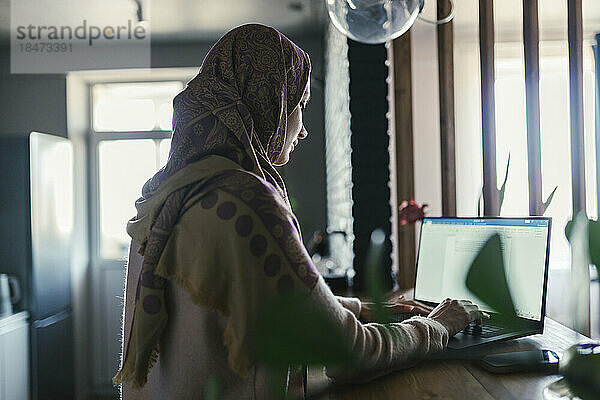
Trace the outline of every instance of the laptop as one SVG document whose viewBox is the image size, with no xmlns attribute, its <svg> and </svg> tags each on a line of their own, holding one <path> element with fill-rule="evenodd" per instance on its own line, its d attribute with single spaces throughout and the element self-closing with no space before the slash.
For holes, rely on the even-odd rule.
<svg viewBox="0 0 600 400">
<path fill-rule="evenodd" d="M 541 217 L 511 218 L 496 217 L 474 218 L 441 217 L 437 218 L 427 217 L 422 220 L 417 261 L 414 299 L 431 306 L 435 306 L 447 298 L 470 300 L 480 308 L 490 314 L 491 319 L 483 319 L 481 327 L 473 323 L 450 339 L 448 347 L 452 349 L 460 349 L 481 344 L 526 336 L 543 332 L 547 288 L 551 218 Z M 517 316 L 521 322 L 519 329 L 511 328 L 501 324 L 493 310 L 470 292 L 467 288 L 465 282 L 470 265 L 483 245 L 496 232 L 501 238 L 504 257 L 505 273 Z"/>
</svg>

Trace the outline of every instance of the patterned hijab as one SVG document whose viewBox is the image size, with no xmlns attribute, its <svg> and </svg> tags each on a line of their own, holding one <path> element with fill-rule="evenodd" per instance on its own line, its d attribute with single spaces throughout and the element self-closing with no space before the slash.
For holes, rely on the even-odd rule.
<svg viewBox="0 0 600 400">
<path fill-rule="evenodd" d="M 273 28 L 257 24 L 248 24 L 237 27 L 225 34 L 210 50 L 204 60 L 197 76 L 173 100 L 174 112 L 172 145 L 167 163 L 154 177 L 145 184 L 142 193 L 144 198 L 151 196 L 164 181 L 185 166 L 210 154 L 221 155 L 266 179 L 275 186 L 287 201 L 287 194 L 283 180 L 273 166 L 283 150 L 288 117 L 301 100 L 310 75 L 311 65 L 309 56 L 285 36 Z"/>
<path fill-rule="evenodd" d="M 283 151 L 288 117 L 300 101 L 308 84 L 311 67 L 309 56 L 285 36 L 273 28 L 256 24 L 246 24 L 229 31 L 211 48 L 204 60 L 198 74 L 173 101 L 174 110 L 172 143 L 167 163 L 142 187 L 142 195 L 136 202 L 137 215 L 128 222 L 127 231 L 140 246 L 139 254 L 143 256 L 142 268 L 137 283 L 134 314 L 128 342 L 124 346 L 124 357 L 121 369 L 113 380 L 116 384 L 130 381 L 134 387 L 143 387 L 149 370 L 158 357 L 158 344 L 168 319 L 164 303 L 166 274 L 156 270 L 174 226 L 182 215 L 199 200 L 204 208 L 213 200 L 212 190 L 229 186 L 232 193 L 247 183 L 249 176 L 253 176 L 264 182 L 278 196 L 277 205 L 266 205 L 273 208 L 280 206 L 292 215 L 284 182 L 273 165 Z M 313 288 L 318 276 L 312 265 L 297 264 L 295 272 L 306 288 Z M 294 216 L 289 235 L 302 242 L 298 225 Z M 238 178 L 232 180 L 231 170 L 237 171 Z M 252 191 L 245 190 L 239 195 L 243 198 Z M 289 240 L 284 233 L 279 235 L 281 240 Z M 247 369 L 243 366 L 236 369 L 242 373 Z M 256 209 L 264 209 L 265 204 L 258 204 Z M 289 287 L 290 281 L 283 282 L 283 287 Z M 301 254 L 298 259 L 304 260 L 305 255 Z"/>
</svg>

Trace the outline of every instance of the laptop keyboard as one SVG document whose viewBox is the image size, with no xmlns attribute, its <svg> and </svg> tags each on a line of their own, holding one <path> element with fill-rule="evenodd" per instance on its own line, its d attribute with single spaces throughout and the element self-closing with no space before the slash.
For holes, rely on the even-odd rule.
<svg viewBox="0 0 600 400">
<path fill-rule="evenodd" d="M 483 321 L 482 325 L 478 325 L 474 322 L 468 325 L 462 332 L 470 335 L 477 336 L 485 338 L 496 336 L 508 330 L 507 328 L 502 326 L 496 325 L 489 321 Z"/>
</svg>

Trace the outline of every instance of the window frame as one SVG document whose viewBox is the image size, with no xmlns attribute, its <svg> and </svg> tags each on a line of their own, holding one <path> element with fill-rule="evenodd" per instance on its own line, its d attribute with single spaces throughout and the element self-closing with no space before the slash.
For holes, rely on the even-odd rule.
<svg viewBox="0 0 600 400">
<path fill-rule="evenodd" d="M 179 78 L 169 79 L 160 79 L 99 80 L 87 83 L 88 105 L 89 112 L 87 116 L 88 128 L 87 136 L 88 174 L 88 189 L 89 195 L 88 199 L 89 237 L 89 246 L 90 262 L 93 268 L 122 268 L 123 258 L 112 259 L 102 257 L 101 250 L 100 216 L 99 179 L 99 144 L 104 141 L 115 140 L 123 140 L 146 139 L 153 140 L 158 147 L 160 140 L 172 138 L 172 130 L 128 131 L 94 131 L 93 114 L 94 106 L 93 89 L 95 85 L 102 84 L 156 83 L 171 82 L 182 82 L 182 88 L 186 87 L 187 80 Z"/>
</svg>

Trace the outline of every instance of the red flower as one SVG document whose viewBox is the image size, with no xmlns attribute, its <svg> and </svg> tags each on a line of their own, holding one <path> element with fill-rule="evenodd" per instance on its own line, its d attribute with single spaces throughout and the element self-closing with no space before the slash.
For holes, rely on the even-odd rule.
<svg viewBox="0 0 600 400">
<path fill-rule="evenodd" d="M 421 206 L 412 199 L 409 202 L 405 200 L 400 204 L 399 209 L 399 217 L 400 225 L 405 225 L 409 223 L 413 224 L 417 221 L 422 219 L 425 215 L 425 208 L 429 205 L 425 204 Z"/>
</svg>

